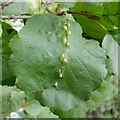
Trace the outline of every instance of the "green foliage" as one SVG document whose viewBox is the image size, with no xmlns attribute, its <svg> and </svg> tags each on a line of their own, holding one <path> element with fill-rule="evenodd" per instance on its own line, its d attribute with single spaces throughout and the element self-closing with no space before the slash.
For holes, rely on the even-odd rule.
<svg viewBox="0 0 120 120">
<path fill-rule="evenodd" d="M 2 81 L 3 79 L 2 84 L 7 85 L 14 85 L 15 77 L 14 77 L 12 72 L 9 66 L 9 62 L 8 64 L 10 57 L 11 53 L 11 49 L 9 48 L 9 44 L 10 40 L 13 36 L 17 34 L 17 31 L 16 31 L 8 24 L 4 22 L 2 22 L 2 31 L 3 29 L 2 36 L 2 48 L 3 46 L 2 53 Z"/>
<path fill-rule="evenodd" d="M 22 103 L 23 105 L 25 97 L 25 96 L 24 92 L 23 92 L 15 87 L 0 86 L 0 88 L 4 93 L 3 95 L 1 91 L 0 94 L 0 106 L 2 107 L 2 111 L 0 111 L 0 114 L 3 113 L 2 115 L 4 116 L 4 115 L 8 114 L 13 111 L 15 111 L 20 108 Z"/>
<path fill-rule="evenodd" d="M 1 112 L 0 110 L 0 115 L 2 115 L 2 117 L 9 116 L 7 117 L 14 118 L 21 117 L 30 118 L 34 117 L 41 118 L 57 118 L 57 116 L 50 112 L 49 108 L 45 107 L 42 107 L 39 102 L 35 100 L 29 101 L 25 101 L 26 96 L 25 96 L 24 92 L 20 90 L 15 87 L 0 86 L 0 90 L 4 91 L 4 94 L 0 94 L 0 106 L 3 108 L 1 109 L 0 107 Z M 1 114 L 2 113 L 4 114 Z"/>
<path fill-rule="evenodd" d="M 86 114 L 87 109 L 88 110 L 85 102 L 81 102 L 79 105 L 79 107 L 76 107 L 65 111 L 61 110 L 55 110 L 54 113 L 56 114 L 61 118 L 84 118 Z"/>
<path fill-rule="evenodd" d="M 116 97 L 118 90 L 117 86 L 118 74 L 118 51 L 120 47 L 119 45 L 120 41 L 118 36 L 120 33 L 118 22 L 119 15 L 118 6 L 119 3 L 110 3 L 112 2 L 105 3 L 101 1 L 99 2 L 76 2 L 76 0 L 68 3 L 64 2 L 48 2 L 36 0 L 35 5 L 30 2 L 14 2 L 3 8 L 2 13 L 4 15 L 31 15 L 32 18 L 24 19 L 24 27 L 19 31 L 14 30 L 12 26 L 8 24 L 6 20 L 0 20 L 0 52 L 1 56 L 0 60 L 2 73 L 0 73 L 1 81 L 0 92 L 0 113 L 1 117 L 14 118 L 73 118 L 96 117 L 111 117 L 115 118 L 118 116 L 117 107 L 112 101 L 116 101 L 118 102 Z M 100 109 L 103 114 L 92 115 L 91 111 L 98 112 Z M 105 113 L 112 110 L 116 110 L 115 114 Z"/>
<path fill-rule="evenodd" d="M 34 101 L 27 102 L 23 105 L 25 105 L 24 110 L 24 111 L 26 114 L 26 116 L 24 117 L 30 118 L 34 117 L 39 118 L 59 118 L 51 112 L 50 113 L 50 109 L 47 107 L 42 107 L 38 101 L 34 100 Z"/>
<path fill-rule="evenodd" d="M 1 84 L 2 78 L 2 39 L 1 35 L 3 31 L 2 30 L 2 26 L 0 21 L 0 86 L 2 83 Z"/>
<path fill-rule="evenodd" d="M 49 107 L 56 108 L 65 110 L 79 106 L 80 102 L 88 99 L 92 91 L 98 88 L 102 81 L 105 77 L 107 73 L 105 67 L 105 55 L 103 50 L 99 47 L 99 43 L 95 41 L 88 41 L 81 36 L 80 34 L 82 31 L 79 25 L 74 22 L 70 20 L 66 20 L 65 17 L 57 17 L 53 15 L 48 15 L 46 16 L 42 15 L 31 18 L 24 28 L 19 32 L 19 36 L 14 37 L 11 41 L 10 46 L 12 49 L 13 53 L 11 57 L 11 67 L 14 71 L 14 72 L 17 77 L 16 83 L 18 87 L 25 91 L 30 97 L 38 99 L 44 105 L 51 106 Z M 65 19 L 70 25 L 67 32 L 64 28 Z M 66 38 L 71 47 L 67 47 L 63 42 L 64 38 Z M 70 36 L 66 35 L 68 31 L 71 31 Z M 63 76 L 59 77 L 59 69 Z M 64 54 L 63 60 L 60 60 L 62 54 Z M 57 81 L 57 85 L 55 88 L 54 86 Z M 43 27 L 45 29 L 39 29 Z M 22 55 L 20 51 L 23 51 Z M 37 24 L 40 22 L 42 24 Z M 68 99 L 67 101 L 66 103 L 66 99 Z M 67 60 L 67 62 L 64 61 Z M 23 83 L 24 80 L 24 85 Z"/>
<path fill-rule="evenodd" d="M 89 106 L 89 111 L 87 113 L 86 117 L 89 118 L 95 117 L 98 118 L 118 118 L 119 113 L 118 112 L 119 107 L 118 104 L 118 81 L 116 80 L 112 80 L 111 78 L 111 80 L 103 82 L 103 83 L 100 89 L 99 90 L 100 93 L 102 93 L 101 101 L 97 102 L 98 105 L 96 107 L 96 102 L 94 102 L 92 106 Z M 94 104 L 94 108 L 93 106 Z"/>
<path fill-rule="evenodd" d="M 70 10 L 83 12 L 83 15 L 75 14 L 73 14 L 73 15 L 76 20 L 81 26 L 83 30 L 84 34 L 84 37 L 98 39 L 96 40 L 102 41 L 105 35 L 108 31 L 115 31 L 113 30 L 118 29 L 118 18 L 120 14 L 119 15 L 118 7 L 118 3 L 91 3 L 81 2 L 83 3 L 79 2 L 81 3 L 76 3 L 76 5 Z"/>
<path fill-rule="evenodd" d="M 106 66 L 108 70 L 108 76 L 111 76 L 118 77 L 118 47 L 119 47 L 117 43 L 113 38 L 111 35 L 106 35 L 104 39 L 103 40 L 102 46 L 105 51 L 107 57 Z M 116 77 L 115 79 L 117 79 Z"/>
<path fill-rule="evenodd" d="M 60 2 L 60 3 L 62 7 L 62 8 L 67 9 L 72 8 L 70 7 L 74 7 L 75 3 L 77 0 L 75 0 L 71 2 Z"/>
<path fill-rule="evenodd" d="M 55 110 L 54 113 L 58 115 L 61 118 L 84 118 L 85 116 L 90 118 L 95 116 L 89 116 L 85 114 L 90 110 L 90 111 L 94 110 L 100 106 L 101 107 L 101 111 L 104 112 L 106 111 L 106 107 L 107 105 L 107 109 L 110 110 L 111 108 L 112 107 L 118 109 L 118 106 L 117 105 L 113 106 L 110 105 L 114 103 L 113 102 L 117 102 L 119 102 L 112 99 L 117 99 L 116 97 L 118 92 L 118 88 L 116 88 L 117 86 L 116 87 L 117 80 L 115 80 L 109 79 L 108 81 L 104 81 L 101 85 L 97 90 L 93 91 L 91 96 L 90 99 L 85 102 L 81 102 L 79 106 L 79 107 L 74 108 L 66 111 L 59 110 Z M 102 116 L 104 115 L 102 113 L 101 116 L 96 116 L 99 117 L 104 117 L 106 116 Z M 118 113 L 116 113 L 116 116 L 118 116 Z M 114 101 L 112 102 L 110 101 Z M 107 118 L 107 116 L 105 117 Z M 106 102 L 103 102 L 104 101 Z"/>
<path fill-rule="evenodd" d="M 24 1 L 24 2 L 21 0 L 14 0 L 14 2 L 7 7 L 6 6 L 3 10 L 2 8 L 2 15 L 15 15 L 28 14 L 30 11 L 30 9 L 27 3 L 27 2 Z M 6 0 L 4 0 L 4 1 L 5 1 Z"/>
</svg>

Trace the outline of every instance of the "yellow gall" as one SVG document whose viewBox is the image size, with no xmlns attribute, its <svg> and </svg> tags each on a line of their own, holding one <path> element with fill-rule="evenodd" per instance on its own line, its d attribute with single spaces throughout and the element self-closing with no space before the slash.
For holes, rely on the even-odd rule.
<svg viewBox="0 0 120 120">
<path fill-rule="evenodd" d="M 67 32 L 67 27 L 68 26 L 64 25 L 64 28 Z"/>
<path fill-rule="evenodd" d="M 67 35 L 70 35 L 71 33 L 71 31 L 69 31 L 68 30 Z"/>
<path fill-rule="evenodd" d="M 65 64 L 67 64 L 67 59 L 64 59 L 63 62 Z"/>
<path fill-rule="evenodd" d="M 61 79 L 63 77 L 62 73 L 60 73 L 59 76 Z"/>
<path fill-rule="evenodd" d="M 70 23 L 67 23 L 67 26 L 70 27 Z"/>
<path fill-rule="evenodd" d="M 60 58 L 60 61 L 63 62 L 64 58 L 64 54 L 62 54 Z"/>
<path fill-rule="evenodd" d="M 68 43 L 67 41 L 66 45 L 69 49 L 70 46 L 69 41 Z"/>
<path fill-rule="evenodd" d="M 54 85 L 57 87 L 58 85 L 57 81 Z"/>
<path fill-rule="evenodd" d="M 59 69 L 59 73 L 61 73 L 61 71 L 63 70 Z"/>
<path fill-rule="evenodd" d="M 67 38 L 64 38 L 63 41 L 64 45 L 68 44 L 67 43 Z"/>
</svg>

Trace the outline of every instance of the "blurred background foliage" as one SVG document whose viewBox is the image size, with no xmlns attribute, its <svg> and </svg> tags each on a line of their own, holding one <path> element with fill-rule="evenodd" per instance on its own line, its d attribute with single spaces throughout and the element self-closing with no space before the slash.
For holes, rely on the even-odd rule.
<svg viewBox="0 0 120 120">
<path fill-rule="evenodd" d="M 53 2 L 49 0 L 50 1 L 34 0 L 30 0 L 26 2 L 21 2 L 19 1 L 19 2 L 15 2 L 2 10 L 2 15 L 13 16 L 19 15 L 23 16 L 25 15 L 29 16 L 41 14 L 50 14 L 48 13 L 58 14 L 62 13 L 66 14 L 66 11 L 70 11 L 68 12 L 74 11 L 70 14 L 65 15 L 71 19 L 76 21 L 77 22 L 81 25 L 83 31 L 82 35 L 89 40 L 93 39 L 99 42 L 101 46 L 104 37 L 108 32 L 120 45 L 120 39 L 119 34 L 120 36 L 120 25 L 118 21 L 120 16 L 119 7 L 119 2 L 116 2 L 112 0 L 110 2 L 104 3 L 106 1 L 97 2 L 97 0 L 96 1 L 96 2 L 74 2 Z M 102 99 L 96 98 L 99 101 L 97 106 L 94 106 L 94 103 L 89 105 L 91 106 L 90 107 L 85 116 L 88 118 L 117 118 L 118 116 L 119 109 L 118 104 L 118 78 L 114 77 L 113 77 L 108 81 L 110 82 L 106 81 L 103 85 L 105 95 L 104 99 Z M 2 57 L 3 62 L 2 75 L 0 73 L 0 76 L 2 76 L 2 83 L 0 84 L 4 85 L 13 86 L 15 83 L 15 76 L 13 76 L 10 72 L 9 67 L 6 62 L 10 61 L 9 60 L 10 54 L 7 49 L 9 48 L 8 43 L 13 36 L 17 34 L 18 31 L 20 31 L 27 21 L 27 19 L 9 19 L 7 20 L 3 20 L 2 26 L 1 24 L 0 27 L 0 37 L 2 34 L 2 37 L 8 40 L 6 41 L 1 42 L 1 37 L 0 40 L 0 54 L 1 52 L 1 46 L 3 46 L 3 58 Z M 81 11 L 80 12 L 82 13 L 78 14 L 75 14 L 75 11 Z M 12 31 L 12 35 L 8 33 Z M 79 113 L 79 109 L 75 110 Z M 7 48 L 4 47 L 7 45 Z M 94 94 L 93 99 L 95 98 Z M 35 103 L 38 104 L 40 103 Z M 27 111 L 30 112 L 32 111 Z"/>
</svg>

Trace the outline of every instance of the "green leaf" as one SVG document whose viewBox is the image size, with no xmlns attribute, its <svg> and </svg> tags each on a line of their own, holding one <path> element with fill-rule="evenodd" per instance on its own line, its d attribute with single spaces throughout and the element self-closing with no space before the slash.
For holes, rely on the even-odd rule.
<svg viewBox="0 0 120 120">
<path fill-rule="evenodd" d="M 107 59 L 106 63 L 108 72 L 108 76 L 113 76 L 118 77 L 118 49 L 119 45 L 117 43 L 110 34 L 107 34 L 104 38 L 102 45 L 102 46 L 105 51 L 107 58 Z"/>
<path fill-rule="evenodd" d="M 26 116 L 32 117 L 43 118 L 59 118 L 57 116 L 52 113 L 48 107 L 42 107 L 38 101 L 32 101 L 34 102 L 30 102 L 32 103 L 24 107 L 25 112 L 29 115 Z"/>
<path fill-rule="evenodd" d="M 115 29 L 117 30 L 109 31 L 109 32 L 112 36 L 117 43 L 118 41 L 119 46 L 120 44 L 120 38 L 119 40 L 120 36 L 120 29 Z"/>
<path fill-rule="evenodd" d="M 88 109 L 89 111 L 86 113 L 89 113 L 89 114 L 86 115 L 87 119 L 89 116 L 89 118 L 94 117 L 94 113 L 93 115 L 92 112 L 98 113 L 95 115 L 97 119 L 99 117 L 103 118 L 107 118 L 109 113 L 111 119 L 112 118 L 118 118 L 118 113 L 117 111 L 113 114 L 109 111 L 114 108 L 116 111 L 118 108 L 118 104 L 115 103 L 118 101 L 118 96 L 117 98 L 118 92 L 118 84 L 116 84 L 114 83 L 118 81 L 110 79 L 108 80 L 103 82 L 100 88 L 96 91 L 93 93 L 97 93 L 91 96 L 94 96 L 90 98 L 92 99 L 87 102 Z M 99 111 L 97 112 L 97 110 L 98 108 Z M 91 111 L 91 116 L 90 114 L 90 110 Z"/>
<path fill-rule="evenodd" d="M 84 2 L 80 3 L 82 2 L 77 2 L 75 6 L 72 8 L 70 9 L 73 11 L 78 11 L 82 12 L 82 15 L 78 14 L 73 14 L 74 19 L 75 17 L 76 22 L 78 22 L 81 26 L 83 30 L 83 36 L 87 38 L 93 38 L 99 40 L 101 42 L 108 31 L 111 31 L 115 29 L 115 26 L 118 22 L 118 18 L 116 18 L 116 22 L 115 24 L 110 22 L 107 21 L 110 20 L 110 18 L 107 18 L 108 20 L 105 20 L 105 16 L 108 17 L 109 14 L 106 15 L 104 11 L 104 9 L 106 9 L 105 5 L 104 7 L 104 2 L 103 4 L 101 3 L 92 3 Z M 106 3 L 108 7 L 109 5 L 110 5 L 114 7 L 114 4 L 112 3 Z M 119 26 L 116 26 L 116 28 L 117 27 Z M 106 8 L 108 9 L 110 8 Z M 118 10 L 117 11 L 118 13 Z M 113 19 L 114 21 L 114 18 Z"/>
<path fill-rule="evenodd" d="M 1 86 L 0 87 L 0 91 L 1 89 L 0 96 L 0 116 L 5 117 L 9 116 L 11 118 L 18 117 L 29 118 L 33 117 L 42 118 L 59 118 L 51 112 L 50 112 L 49 108 L 45 107 L 42 107 L 39 102 L 35 100 L 30 101 L 26 101 L 25 103 L 25 99 L 26 97 L 23 91 L 20 90 L 15 87 Z M 18 116 L 15 116 L 16 115 Z"/>
<path fill-rule="evenodd" d="M 9 61 L 11 53 L 11 49 L 9 47 L 9 43 L 11 38 L 17 34 L 17 31 L 12 28 L 12 26 L 11 26 L 7 23 L 6 22 L 2 22 L 2 31 L 3 29 L 2 38 L 2 81 L 3 79 L 2 84 L 5 85 L 14 85 L 15 79 L 15 77 L 14 77 L 12 72 L 9 66 Z"/>
<path fill-rule="evenodd" d="M 103 8 L 104 8 L 102 12 L 103 12 L 103 15 L 116 15 L 120 13 L 118 10 L 119 5 L 118 7 L 119 3 L 120 2 L 111 2 L 113 3 L 109 2 L 107 3 L 103 2 L 102 4 Z"/>
<path fill-rule="evenodd" d="M 61 118 L 84 118 L 86 117 L 86 113 L 90 110 L 93 110 L 98 107 L 101 107 L 102 104 L 105 104 L 103 103 L 107 100 L 105 99 L 110 100 L 111 97 L 112 99 L 114 92 L 113 94 L 113 84 L 112 86 L 110 85 L 114 83 L 111 82 L 111 80 L 107 80 L 109 81 L 104 81 L 98 89 L 92 92 L 92 94 L 90 98 L 91 99 L 87 101 L 82 103 L 82 101 L 79 106 L 79 107 L 74 108 L 66 111 L 58 110 L 56 110 L 53 112 Z M 110 89 L 109 91 L 107 90 Z"/>
<path fill-rule="evenodd" d="M 120 17 L 119 6 L 119 2 L 114 2 L 110 3 L 111 2 L 107 3 L 102 3 L 103 8 L 102 15 L 103 13 L 103 17 L 105 21 L 110 23 L 114 26 L 118 28 L 118 25 L 120 27 L 118 23 L 120 23 L 118 21 Z"/>
<path fill-rule="evenodd" d="M 8 6 L 3 8 L 5 9 L 2 9 L 2 15 L 15 15 L 28 14 L 30 11 L 30 9 L 28 5 L 27 1 L 24 1 L 24 2 L 21 0 L 13 0 L 15 1 Z"/>
<path fill-rule="evenodd" d="M 102 48 L 100 48 L 99 43 L 93 40 L 89 41 L 85 39 L 81 36 L 82 31 L 80 26 L 74 21 L 68 20 L 64 17 L 60 17 L 52 15 L 39 15 L 31 18 L 20 32 L 18 36 L 14 37 L 11 41 L 10 46 L 12 49 L 13 53 L 11 56 L 11 66 L 17 78 L 16 85 L 23 90 L 25 90 L 26 94 L 31 98 L 37 99 L 44 105 L 62 110 L 67 110 L 74 107 L 79 106 L 80 103 L 89 99 L 92 91 L 98 88 L 107 74 L 105 66 L 106 57 Z M 70 24 L 67 32 L 64 28 L 63 28 L 65 20 Z M 69 45 L 65 46 L 62 39 L 67 38 Z"/>
<path fill-rule="evenodd" d="M 58 116 L 54 115 L 50 110 L 48 107 L 42 107 L 38 101 L 36 100 L 32 100 L 30 101 L 26 101 L 23 105 L 22 103 L 22 107 L 21 107 L 16 111 L 10 113 L 7 117 L 8 118 L 58 118 Z"/>
<path fill-rule="evenodd" d="M 2 91 L 0 93 L 0 105 L 2 108 L 0 112 L 0 114 L 4 116 L 8 114 L 13 111 L 15 111 L 21 107 L 21 104 L 25 103 L 24 102 L 25 96 L 24 92 L 23 92 L 15 87 L 1 86 L 0 84 L 0 88 Z"/>
<path fill-rule="evenodd" d="M 105 92 L 109 90 L 106 89 L 107 85 L 108 85 L 108 82 L 106 86 L 106 83 L 105 80 L 101 85 L 101 87 L 93 92 L 91 96 L 90 101 L 89 99 L 86 103 L 88 110 L 94 109 L 100 105 L 104 100 L 105 102 L 105 99 L 107 95 L 105 95 Z M 104 89 L 103 87 L 104 85 Z"/>
</svg>

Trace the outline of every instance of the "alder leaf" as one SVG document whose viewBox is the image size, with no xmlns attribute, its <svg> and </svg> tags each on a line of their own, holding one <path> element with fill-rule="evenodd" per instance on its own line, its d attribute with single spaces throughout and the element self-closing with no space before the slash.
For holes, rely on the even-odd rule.
<svg viewBox="0 0 120 120">
<path fill-rule="evenodd" d="M 10 47 L 12 48 L 13 54 L 11 55 L 11 59 L 10 64 L 13 71 L 17 78 L 16 84 L 18 88 L 24 90 L 29 97 L 32 98 L 38 99 L 42 105 L 45 105 L 55 109 L 66 110 L 79 106 L 80 102 L 86 101 L 90 98 L 91 92 L 98 88 L 106 76 L 107 72 L 105 67 L 105 63 L 106 59 L 103 49 L 100 47 L 98 42 L 93 40 L 89 41 L 82 37 L 82 31 L 80 26 L 76 22 L 66 19 L 66 17 L 60 17 L 53 15 L 39 15 L 31 18 L 19 33 L 19 34 L 12 39 L 10 43 Z M 65 41 L 65 37 L 68 40 L 67 45 L 64 45 Z M 66 28 L 64 24 L 67 24 L 67 31 L 65 30 Z"/>
</svg>

